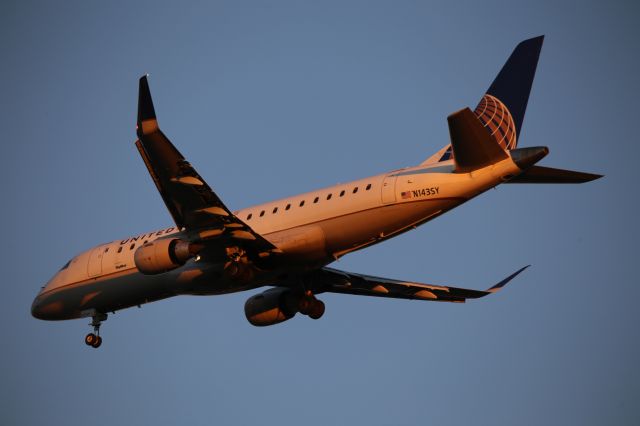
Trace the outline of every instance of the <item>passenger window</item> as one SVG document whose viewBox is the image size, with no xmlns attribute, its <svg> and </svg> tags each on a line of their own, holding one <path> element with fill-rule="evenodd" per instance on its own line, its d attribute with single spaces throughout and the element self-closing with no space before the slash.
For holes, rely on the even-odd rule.
<svg viewBox="0 0 640 426">
<path fill-rule="evenodd" d="M 332 196 L 331 192 L 330 194 L 328 194 L 326 199 L 329 200 L 330 200 Z"/>
<path fill-rule="evenodd" d="M 117 251 L 117 253 L 121 253 L 122 251 L 122 246 L 120 246 Z"/>
<path fill-rule="evenodd" d="M 287 204 L 285 210 L 289 210 L 291 206 L 291 204 Z"/>
<path fill-rule="evenodd" d="M 252 216 L 252 213 L 250 213 L 249 215 L 248 213 L 247 220 L 250 220 Z"/>
<path fill-rule="evenodd" d="M 264 216 L 265 212 L 263 209 L 260 214 L 260 217 Z"/>
<path fill-rule="evenodd" d="M 340 197 L 343 197 L 345 193 L 345 190 L 342 190 L 340 193 Z"/>
<path fill-rule="evenodd" d="M 306 201 L 302 200 L 299 205 L 299 207 L 300 207 L 304 206 L 305 202 Z"/>
<path fill-rule="evenodd" d="M 355 187 L 352 192 L 354 194 L 358 192 L 358 187 Z"/>
<path fill-rule="evenodd" d="M 317 203 L 318 203 L 319 199 L 319 197 L 315 197 L 314 201 L 312 202 Z"/>
<path fill-rule="evenodd" d="M 109 251 L 109 247 L 107 247 L 106 249 L 105 247 L 104 253 L 107 253 Z"/>
<path fill-rule="evenodd" d="M 273 214 L 277 213 L 278 209 L 278 207 L 275 207 L 272 212 Z"/>
<path fill-rule="evenodd" d="M 367 191 L 371 189 L 371 184 L 368 184 L 366 187 L 366 189 Z"/>
<path fill-rule="evenodd" d="M 130 245 L 130 250 L 133 250 L 135 246 L 135 243 L 134 243 Z"/>
</svg>

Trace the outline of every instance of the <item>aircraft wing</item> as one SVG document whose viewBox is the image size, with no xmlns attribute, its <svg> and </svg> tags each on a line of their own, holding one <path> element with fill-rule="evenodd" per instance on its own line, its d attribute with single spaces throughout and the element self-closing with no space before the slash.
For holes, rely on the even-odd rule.
<svg viewBox="0 0 640 426">
<path fill-rule="evenodd" d="M 313 278 L 313 283 L 318 285 L 317 292 L 327 292 L 392 298 L 425 300 L 462 303 L 469 299 L 479 298 L 496 292 L 528 267 L 528 265 L 515 272 L 487 290 L 483 291 L 415 282 L 396 280 L 346 272 L 331 268 L 321 268 Z"/>
<path fill-rule="evenodd" d="M 232 213 L 204 180 L 168 139 L 159 128 L 146 76 L 140 78 L 137 127 L 138 138 L 136 145 L 153 180 L 177 226 L 181 229 L 203 231 L 199 233 L 203 238 L 224 236 L 241 240 L 246 244 L 263 251 L 276 249 L 275 247 Z"/>
</svg>

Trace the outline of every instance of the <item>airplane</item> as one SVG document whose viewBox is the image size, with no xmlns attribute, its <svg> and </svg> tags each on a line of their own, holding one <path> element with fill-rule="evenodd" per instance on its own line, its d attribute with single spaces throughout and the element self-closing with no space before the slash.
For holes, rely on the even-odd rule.
<svg viewBox="0 0 640 426">
<path fill-rule="evenodd" d="M 72 258 L 51 278 L 34 299 L 30 312 L 36 318 L 44 320 L 92 319 L 93 332 L 86 335 L 84 343 L 96 349 L 101 346 L 100 326 L 109 313 L 179 295 L 216 295 L 270 287 L 246 301 L 244 309 L 247 320 L 254 326 L 269 326 L 291 319 L 298 313 L 317 320 L 324 315 L 326 305 L 316 297 L 323 292 L 458 303 L 495 293 L 529 266 L 521 268 L 485 291 L 378 277 L 343 271 L 326 266 L 348 254 L 414 229 L 502 183 L 580 183 L 599 179 L 601 175 L 545 167 L 536 165 L 550 151 L 545 146 L 516 148 L 544 37 L 539 35 L 518 44 L 475 109 L 464 108 L 447 117 L 451 142 L 416 166 L 392 171 L 235 211 L 231 211 L 160 130 L 146 75 L 139 79 L 136 147 L 175 224 L 162 229 L 99 245 Z"/>
</svg>

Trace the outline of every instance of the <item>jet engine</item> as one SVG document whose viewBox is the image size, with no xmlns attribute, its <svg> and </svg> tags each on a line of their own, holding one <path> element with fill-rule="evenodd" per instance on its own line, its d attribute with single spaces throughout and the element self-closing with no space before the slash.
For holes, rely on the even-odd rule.
<svg viewBox="0 0 640 426">
<path fill-rule="evenodd" d="M 289 289 L 283 288 L 273 288 L 249 298 L 245 304 L 245 314 L 248 321 L 255 326 L 265 326 L 277 324 L 293 317 L 297 312 L 298 299 Z"/>
<path fill-rule="evenodd" d="M 245 304 L 245 314 L 248 321 L 255 326 L 265 326 L 278 324 L 294 317 L 298 311 L 299 312 L 313 319 L 318 319 L 324 314 L 325 306 L 323 302 L 317 299 L 312 294 L 301 294 L 293 291 L 287 288 L 274 288 L 265 291 L 248 299 Z"/>
<path fill-rule="evenodd" d="M 166 272 L 182 266 L 186 261 L 195 256 L 191 248 L 191 243 L 177 239 L 161 239 L 145 244 L 137 249 L 134 255 L 134 263 L 141 273 L 149 275 L 153 275 Z"/>
</svg>

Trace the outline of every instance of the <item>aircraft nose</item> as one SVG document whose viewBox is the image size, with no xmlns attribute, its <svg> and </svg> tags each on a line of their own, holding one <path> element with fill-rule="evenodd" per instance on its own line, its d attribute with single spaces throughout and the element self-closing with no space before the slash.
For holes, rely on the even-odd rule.
<svg viewBox="0 0 640 426">
<path fill-rule="evenodd" d="M 31 314 L 34 318 L 41 319 L 40 316 L 41 316 L 40 307 L 36 298 L 33 302 L 31 306 Z"/>
<path fill-rule="evenodd" d="M 31 307 L 31 313 L 34 318 L 45 320 L 54 320 L 58 318 L 62 312 L 63 308 L 62 302 L 59 300 L 54 300 L 48 295 L 42 293 L 42 290 L 35 298 Z"/>
<path fill-rule="evenodd" d="M 44 317 L 42 309 L 43 304 L 42 303 L 42 298 L 40 294 L 37 295 L 33 301 L 33 302 L 31 306 L 31 315 L 35 318 L 40 319 L 44 319 Z"/>
</svg>

